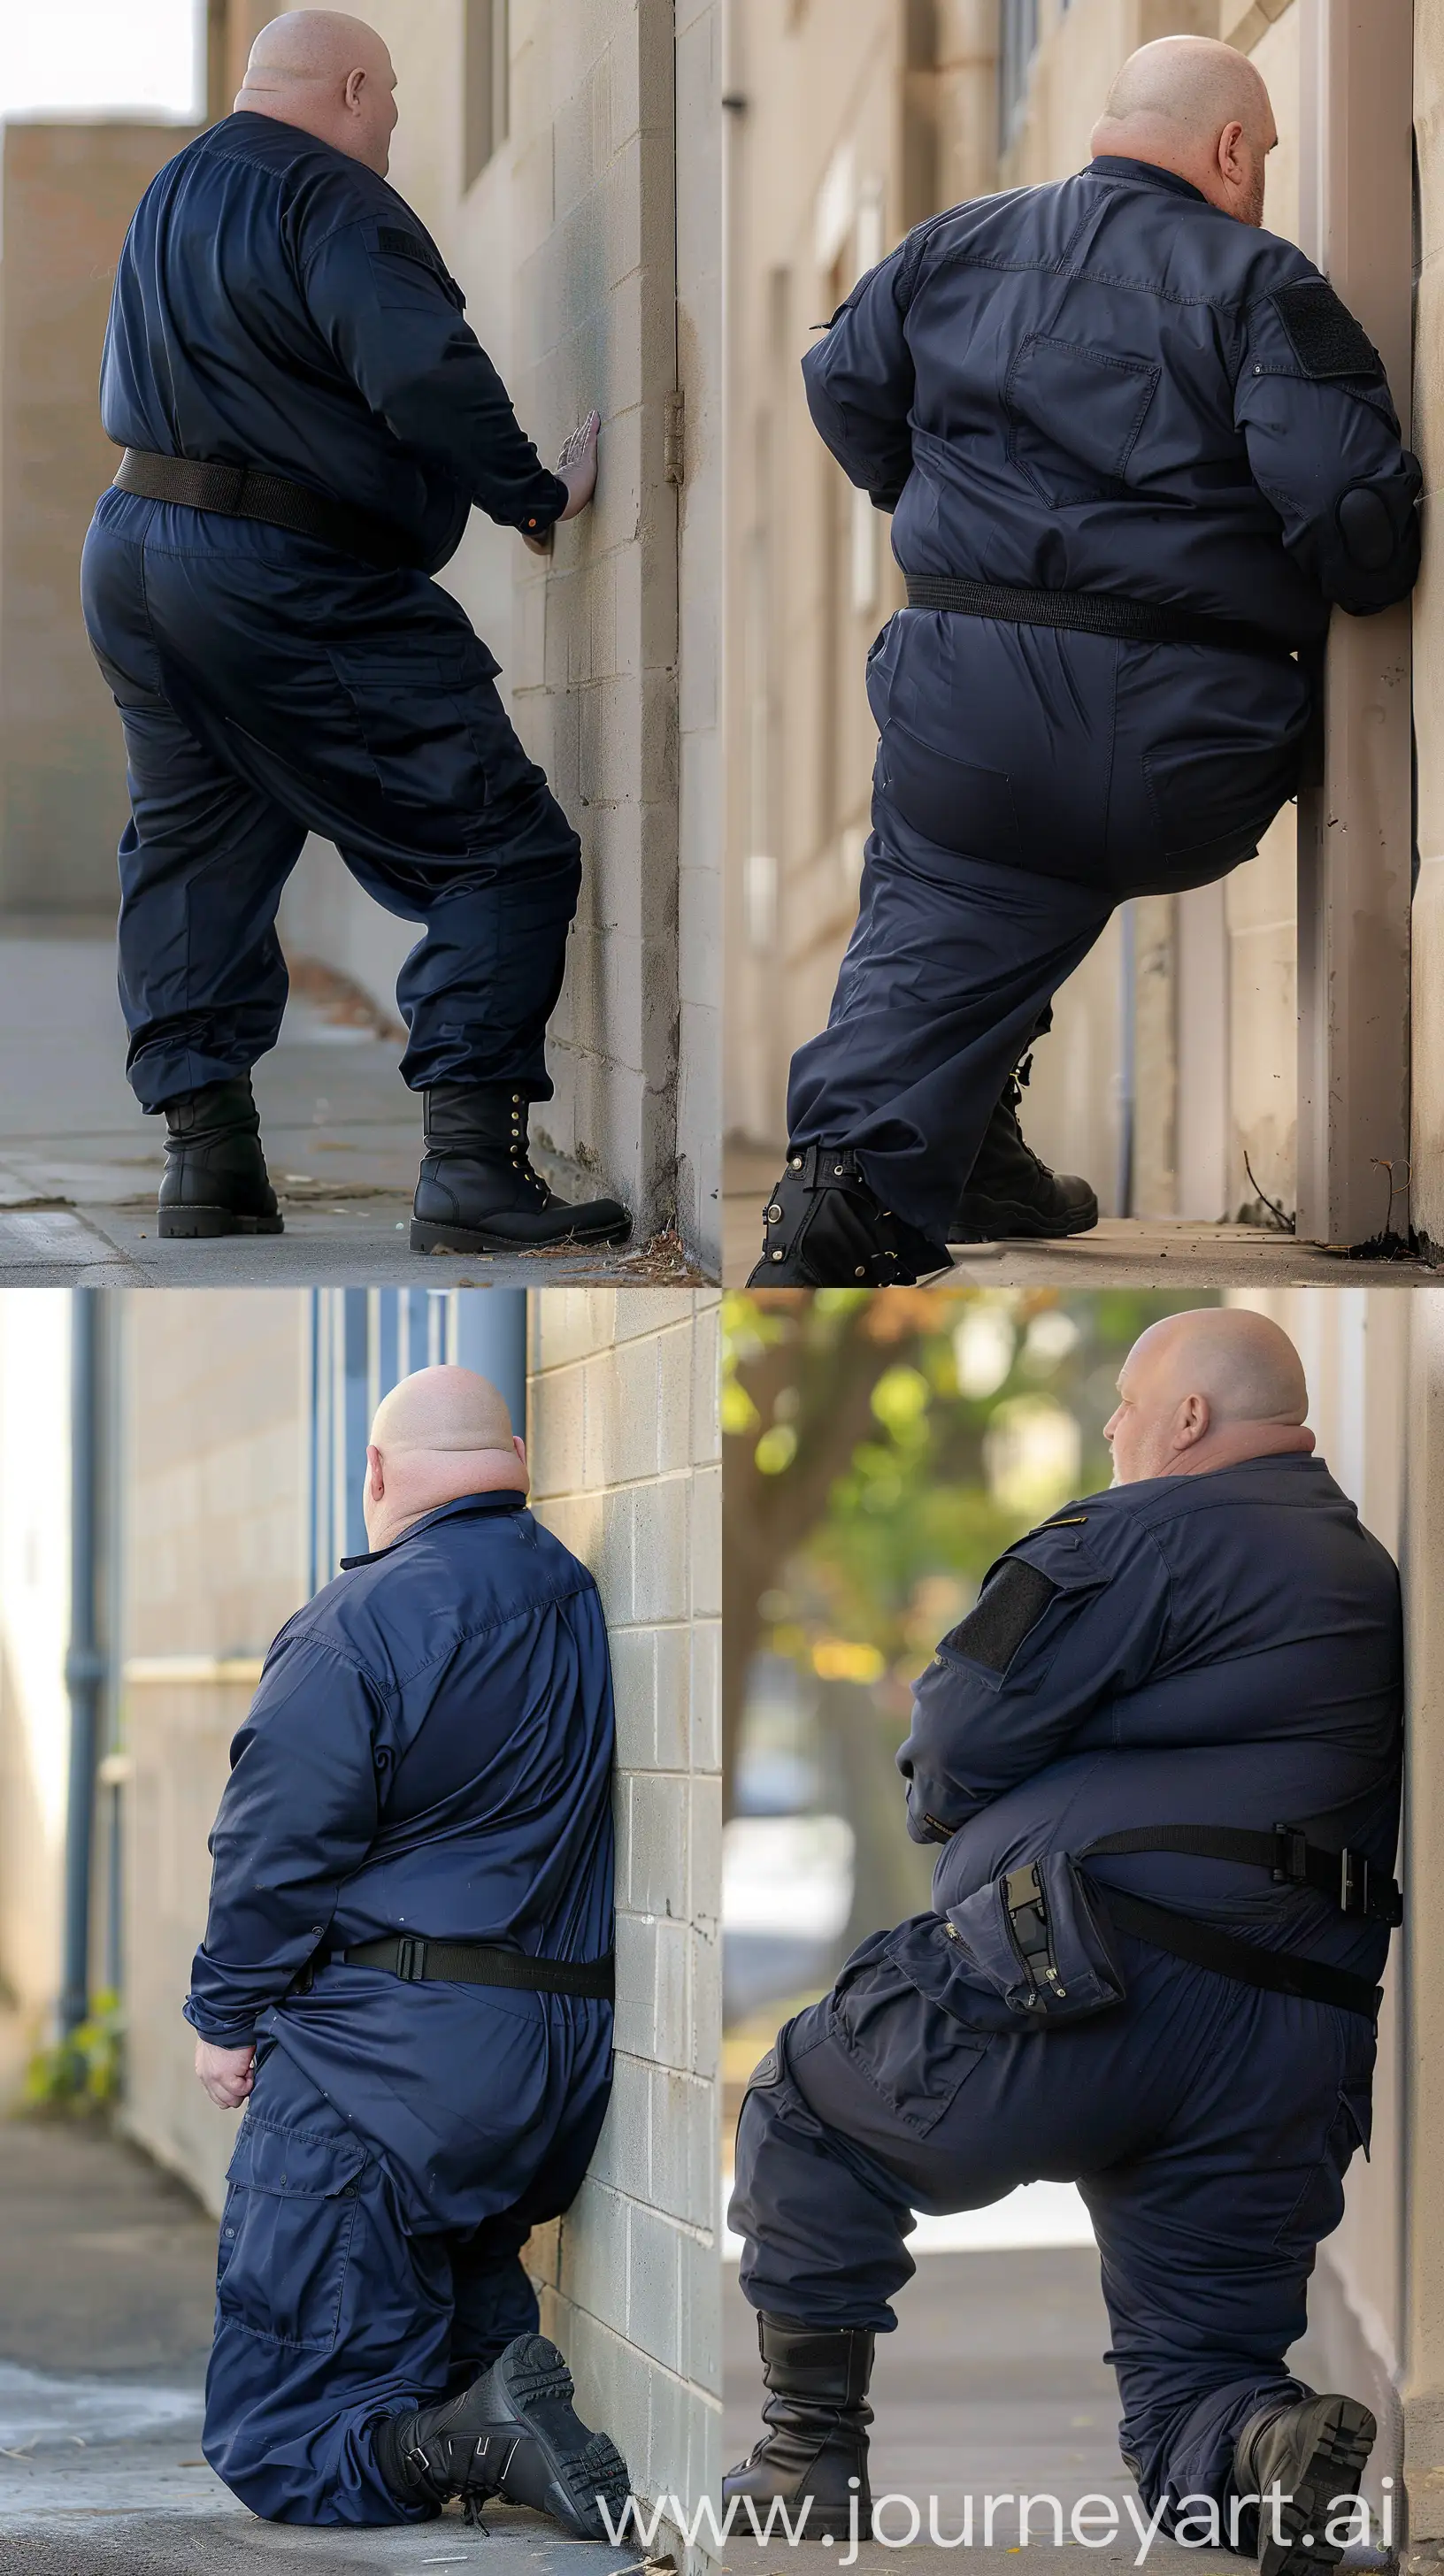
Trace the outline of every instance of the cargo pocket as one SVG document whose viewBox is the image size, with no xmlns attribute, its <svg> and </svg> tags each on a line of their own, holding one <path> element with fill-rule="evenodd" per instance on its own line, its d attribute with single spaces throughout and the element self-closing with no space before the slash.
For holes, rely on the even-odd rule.
<svg viewBox="0 0 1444 2576">
<path fill-rule="evenodd" d="M 400 649 L 395 645 L 332 649 L 329 656 L 365 763 L 387 807 L 424 825 L 419 838 L 430 847 L 439 817 L 445 834 L 464 847 L 489 808 L 542 779 L 517 740 L 493 683 L 500 666 L 477 640 L 442 649 Z"/>
<path fill-rule="evenodd" d="M 845 1969 L 833 1997 L 832 2032 L 852 2063 L 887 2103 L 898 2120 L 916 2136 L 926 2137 L 942 2118 L 985 2054 L 990 2034 L 972 2031 L 914 1985 L 894 1959 L 885 1955 L 869 1958 L 855 1975 Z"/>
<path fill-rule="evenodd" d="M 1008 774 L 941 751 L 923 740 L 896 717 L 889 717 L 882 728 L 876 781 L 907 824 L 943 849 L 982 859 L 1017 863 L 1021 854 L 1021 840 L 1011 781 Z"/>
<path fill-rule="evenodd" d="M 366 2152 L 358 2140 L 279 2128 L 248 2117 L 239 2135 L 228 2172 L 218 2260 L 218 2304 L 220 2317 L 267 2342 L 328 2351 L 335 2343 Z"/>
<path fill-rule="evenodd" d="M 1335 2112 L 1327 2134 L 1324 2154 L 1308 2176 L 1287 2218 L 1273 2239 L 1280 2251 L 1312 2254 L 1314 2248 L 1338 2226 L 1344 2207 L 1344 2177 L 1357 2148 L 1368 2155 L 1371 2121 L 1369 2090 L 1346 2084 L 1339 2087 Z"/>
</svg>

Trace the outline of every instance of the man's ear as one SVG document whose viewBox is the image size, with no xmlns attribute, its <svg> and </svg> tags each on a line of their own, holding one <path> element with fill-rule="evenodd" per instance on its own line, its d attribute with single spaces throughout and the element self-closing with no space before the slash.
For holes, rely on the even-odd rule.
<svg viewBox="0 0 1444 2576">
<path fill-rule="evenodd" d="M 1217 146 L 1217 162 L 1224 181 L 1235 186 L 1241 185 L 1246 175 L 1239 151 L 1244 131 L 1242 122 L 1232 121 L 1223 128 Z"/>
<path fill-rule="evenodd" d="M 513 1447 L 518 1460 L 525 1470 L 527 1466 L 527 1457 L 524 1439 L 519 1435 L 513 1434 Z"/>
<path fill-rule="evenodd" d="M 1211 1426 L 1211 1410 L 1207 1398 L 1200 1394 L 1191 1394 L 1183 1400 L 1178 1410 L 1175 1446 L 1185 1448 L 1195 1445 L 1206 1436 Z"/>
<path fill-rule="evenodd" d="M 366 78 L 365 69 L 355 69 L 348 74 L 343 93 L 344 103 L 349 112 L 359 112 L 361 101 L 361 94 Z"/>
<path fill-rule="evenodd" d="M 367 1449 L 367 1492 L 373 1501 L 382 1500 L 385 1491 L 383 1455 L 375 1445 L 371 1443 Z"/>
</svg>

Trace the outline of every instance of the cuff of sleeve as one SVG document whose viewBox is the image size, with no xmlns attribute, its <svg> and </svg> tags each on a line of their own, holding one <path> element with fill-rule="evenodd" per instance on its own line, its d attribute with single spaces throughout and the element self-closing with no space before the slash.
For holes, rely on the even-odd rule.
<svg viewBox="0 0 1444 2576">
<path fill-rule="evenodd" d="M 550 494 L 540 494 L 516 522 L 519 531 L 528 536 L 541 538 L 553 528 L 570 501 L 570 489 L 560 477 L 552 476 L 548 478 L 552 488 Z"/>
<path fill-rule="evenodd" d="M 224 2025 L 218 2023 L 192 1996 L 182 2006 L 183 2016 L 209 2045 L 227 2049 L 235 2049 L 255 2045 L 258 2035 L 255 2023 Z"/>
</svg>

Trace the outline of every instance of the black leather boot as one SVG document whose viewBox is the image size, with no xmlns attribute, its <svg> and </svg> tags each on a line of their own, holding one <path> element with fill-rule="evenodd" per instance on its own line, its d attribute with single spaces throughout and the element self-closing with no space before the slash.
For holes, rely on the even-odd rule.
<svg viewBox="0 0 1444 2576">
<path fill-rule="evenodd" d="M 1018 1113 L 1031 1059 L 1027 1059 L 1008 1085 L 994 1111 L 966 1185 L 950 1235 L 952 1242 L 994 1241 L 1019 1238 L 1056 1239 L 1089 1231 L 1098 1223 L 1098 1199 L 1089 1184 L 1079 1177 L 1053 1174 L 1023 1139 Z"/>
<path fill-rule="evenodd" d="M 474 2507 L 494 2497 L 547 2513 L 575 2537 L 599 2541 L 609 2536 L 598 2505 L 605 2502 L 616 2534 L 631 2486 L 626 2462 L 607 2435 L 590 2433 L 574 2412 L 572 2377 L 558 2348 L 539 2334 L 514 2339 L 498 2360 L 459 2397 L 382 2420 L 373 2433 L 374 2454 L 382 2476 L 401 2501 L 438 2505 L 458 2496 Z"/>
<path fill-rule="evenodd" d="M 767 2504 L 780 2499 L 796 2532 L 796 2510 L 806 2498 L 810 2506 L 801 2536 L 808 2541 L 848 2537 L 855 2503 L 860 2538 L 871 2538 L 867 2430 L 873 2414 L 866 2402 L 874 2349 L 873 2331 L 863 2328 L 818 2328 L 761 2313 L 758 2319 L 759 2348 L 769 2395 L 761 2411 L 768 2430 L 747 2459 L 723 2478 L 723 2499 L 754 2499 L 765 2527 Z"/>
<path fill-rule="evenodd" d="M 1307 2576 L 1307 2571 L 1332 2568 L 1344 2554 L 1341 2546 L 1324 2538 L 1337 2500 L 1355 2496 L 1376 2436 L 1376 2420 L 1365 2405 L 1339 2394 L 1312 2395 L 1285 2407 L 1262 2410 L 1245 2424 L 1235 2444 L 1234 2482 L 1237 2495 L 1259 2495 L 1263 2504 L 1240 2517 L 1240 2535 L 1250 2540 L 1256 2532 L 1259 2576 Z M 1282 2491 L 1277 2523 L 1282 2539 L 1275 2539 L 1275 2515 L 1267 2493 L 1276 2481 Z"/>
<path fill-rule="evenodd" d="M 766 1207 L 763 1255 L 746 1283 L 750 1287 L 911 1285 L 952 1264 L 946 1246 L 935 1243 L 882 1207 L 863 1177 L 854 1156 L 844 1147 L 813 1146 L 793 1151 Z"/>
<path fill-rule="evenodd" d="M 631 1217 L 621 1203 L 609 1197 L 572 1206 L 558 1198 L 530 1165 L 527 1147 L 528 1104 L 525 1095 L 504 1085 L 443 1084 L 423 1094 L 426 1148 L 415 1197 L 409 1244 L 414 1251 L 536 1251 L 573 1243 L 623 1244 L 631 1230 Z"/>
<path fill-rule="evenodd" d="M 159 1236 L 164 1239 L 216 1237 L 237 1234 L 281 1234 L 284 1224 L 267 1173 L 249 1075 L 241 1075 L 165 1102 L 166 1155 L 159 1193 Z"/>
</svg>

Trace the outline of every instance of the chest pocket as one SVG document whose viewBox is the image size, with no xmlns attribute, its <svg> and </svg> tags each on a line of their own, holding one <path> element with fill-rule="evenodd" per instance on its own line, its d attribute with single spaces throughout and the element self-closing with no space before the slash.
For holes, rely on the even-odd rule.
<svg viewBox="0 0 1444 2576">
<path fill-rule="evenodd" d="M 1026 339 L 1009 369 L 1003 404 L 1010 422 L 1008 455 L 1036 491 L 1053 508 L 1076 506 L 1126 492 L 1134 451 L 1161 378 L 1160 366 L 1039 334 Z"/>
</svg>

